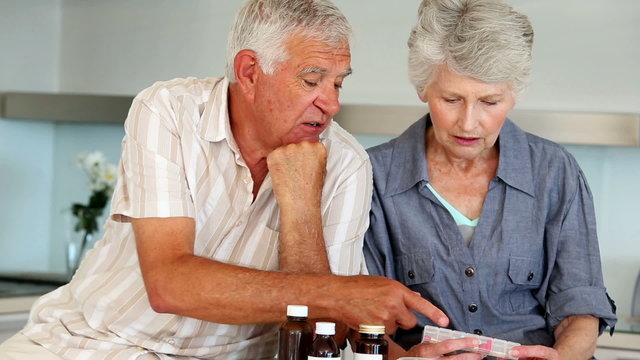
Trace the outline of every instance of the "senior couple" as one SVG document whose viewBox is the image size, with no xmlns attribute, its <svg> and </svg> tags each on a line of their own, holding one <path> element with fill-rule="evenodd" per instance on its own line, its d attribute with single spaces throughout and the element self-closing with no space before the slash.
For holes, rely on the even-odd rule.
<svg viewBox="0 0 640 360">
<path fill-rule="evenodd" d="M 587 359 L 592 356 L 598 335 L 617 321 L 603 284 L 591 192 L 575 159 L 561 146 L 522 131 L 507 118 L 530 76 L 533 30 L 527 18 L 499 0 L 423 0 L 418 9 L 418 19 L 409 36 L 409 72 L 419 98 L 429 105 L 428 112 L 398 137 L 365 152 L 355 139 L 331 120 L 339 110 L 339 93 L 351 70 L 349 41 L 352 29 L 341 12 L 327 0 L 247 0 L 238 12 L 229 39 L 225 78 L 178 79 L 154 84 L 135 97 L 126 121 L 118 183 L 103 239 L 89 252 L 71 282 L 40 298 L 33 306 L 27 327 L 0 346 L 1 359 L 272 359 L 276 352 L 278 323 L 284 320 L 286 304 L 308 304 L 312 320 L 329 319 L 339 323 L 339 341 L 360 324 L 385 324 L 390 339 L 390 359 L 406 356 L 478 360 L 482 356 L 465 350 L 473 347 L 475 339 L 455 339 L 436 344 L 419 344 L 422 326 L 433 325 L 520 342 L 511 355 L 523 359 Z"/>
</svg>

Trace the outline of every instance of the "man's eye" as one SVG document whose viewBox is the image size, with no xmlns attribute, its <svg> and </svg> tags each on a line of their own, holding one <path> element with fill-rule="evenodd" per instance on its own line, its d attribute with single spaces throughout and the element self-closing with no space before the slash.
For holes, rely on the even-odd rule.
<svg viewBox="0 0 640 360">
<path fill-rule="evenodd" d="M 489 105 L 495 105 L 498 103 L 495 101 L 483 101 L 484 104 Z"/>
<path fill-rule="evenodd" d="M 449 103 L 453 103 L 457 102 L 458 99 L 452 98 L 444 98 L 444 102 L 445 101 Z"/>
<path fill-rule="evenodd" d="M 339 89 L 338 90 L 342 89 L 342 84 L 334 84 L 335 89 Z"/>
<path fill-rule="evenodd" d="M 312 87 L 313 87 L 317 86 L 317 82 L 310 81 L 308 80 L 304 80 L 304 82 L 307 86 Z"/>
</svg>

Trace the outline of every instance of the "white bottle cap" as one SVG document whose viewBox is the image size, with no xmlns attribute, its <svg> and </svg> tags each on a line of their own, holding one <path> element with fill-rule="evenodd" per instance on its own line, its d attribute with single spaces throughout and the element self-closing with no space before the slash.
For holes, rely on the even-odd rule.
<svg viewBox="0 0 640 360">
<path fill-rule="evenodd" d="M 319 335 L 335 335 L 335 323 L 331 322 L 317 322 L 316 325 L 316 334 Z"/>
<path fill-rule="evenodd" d="M 287 316 L 300 317 L 307 317 L 308 315 L 308 307 L 304 305 L 288 305 L 287 308 Z"/>
</svg>

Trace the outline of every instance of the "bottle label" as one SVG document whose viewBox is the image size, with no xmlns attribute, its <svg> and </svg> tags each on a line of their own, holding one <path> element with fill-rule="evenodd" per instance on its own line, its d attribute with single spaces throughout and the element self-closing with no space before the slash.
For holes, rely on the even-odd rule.
<svg viewBox="0 0 640 360">
<path fill-rule="evenodd" d="M 329 358 L 327 357 L 320 357 L 312 356 L 308 356 L 307 360 L 321 360 Z M 331 359 L 338 360 L 342 359 L 340 358 L 342 357 L 331 357 Z"/>
<path fill-rule="evenodd" d="M 383 360 L 383 355 L 381 354 L 365 354 L 355 353 L 354 356 L 354 360 Z"/>
</svg>

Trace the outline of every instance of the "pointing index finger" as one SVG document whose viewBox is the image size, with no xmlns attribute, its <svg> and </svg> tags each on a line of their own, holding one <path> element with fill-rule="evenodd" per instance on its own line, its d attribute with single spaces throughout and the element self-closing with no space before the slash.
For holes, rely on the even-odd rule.
<svg viewBox="0 0 640 360">
<path fill-rule="evenodd" d="M 419 313 L 424 315 L 435 323 L 439 326 L 444 327 L 448 326 L 449 320 L 445 313 L 439 309 L 431 303 L 425 299 L 421 297 L 421 295 L 420 295 L 413 292 L 406 294 L 404 299 L 406 304 L 409 309 L 414 310 Z"/>
</svg>

